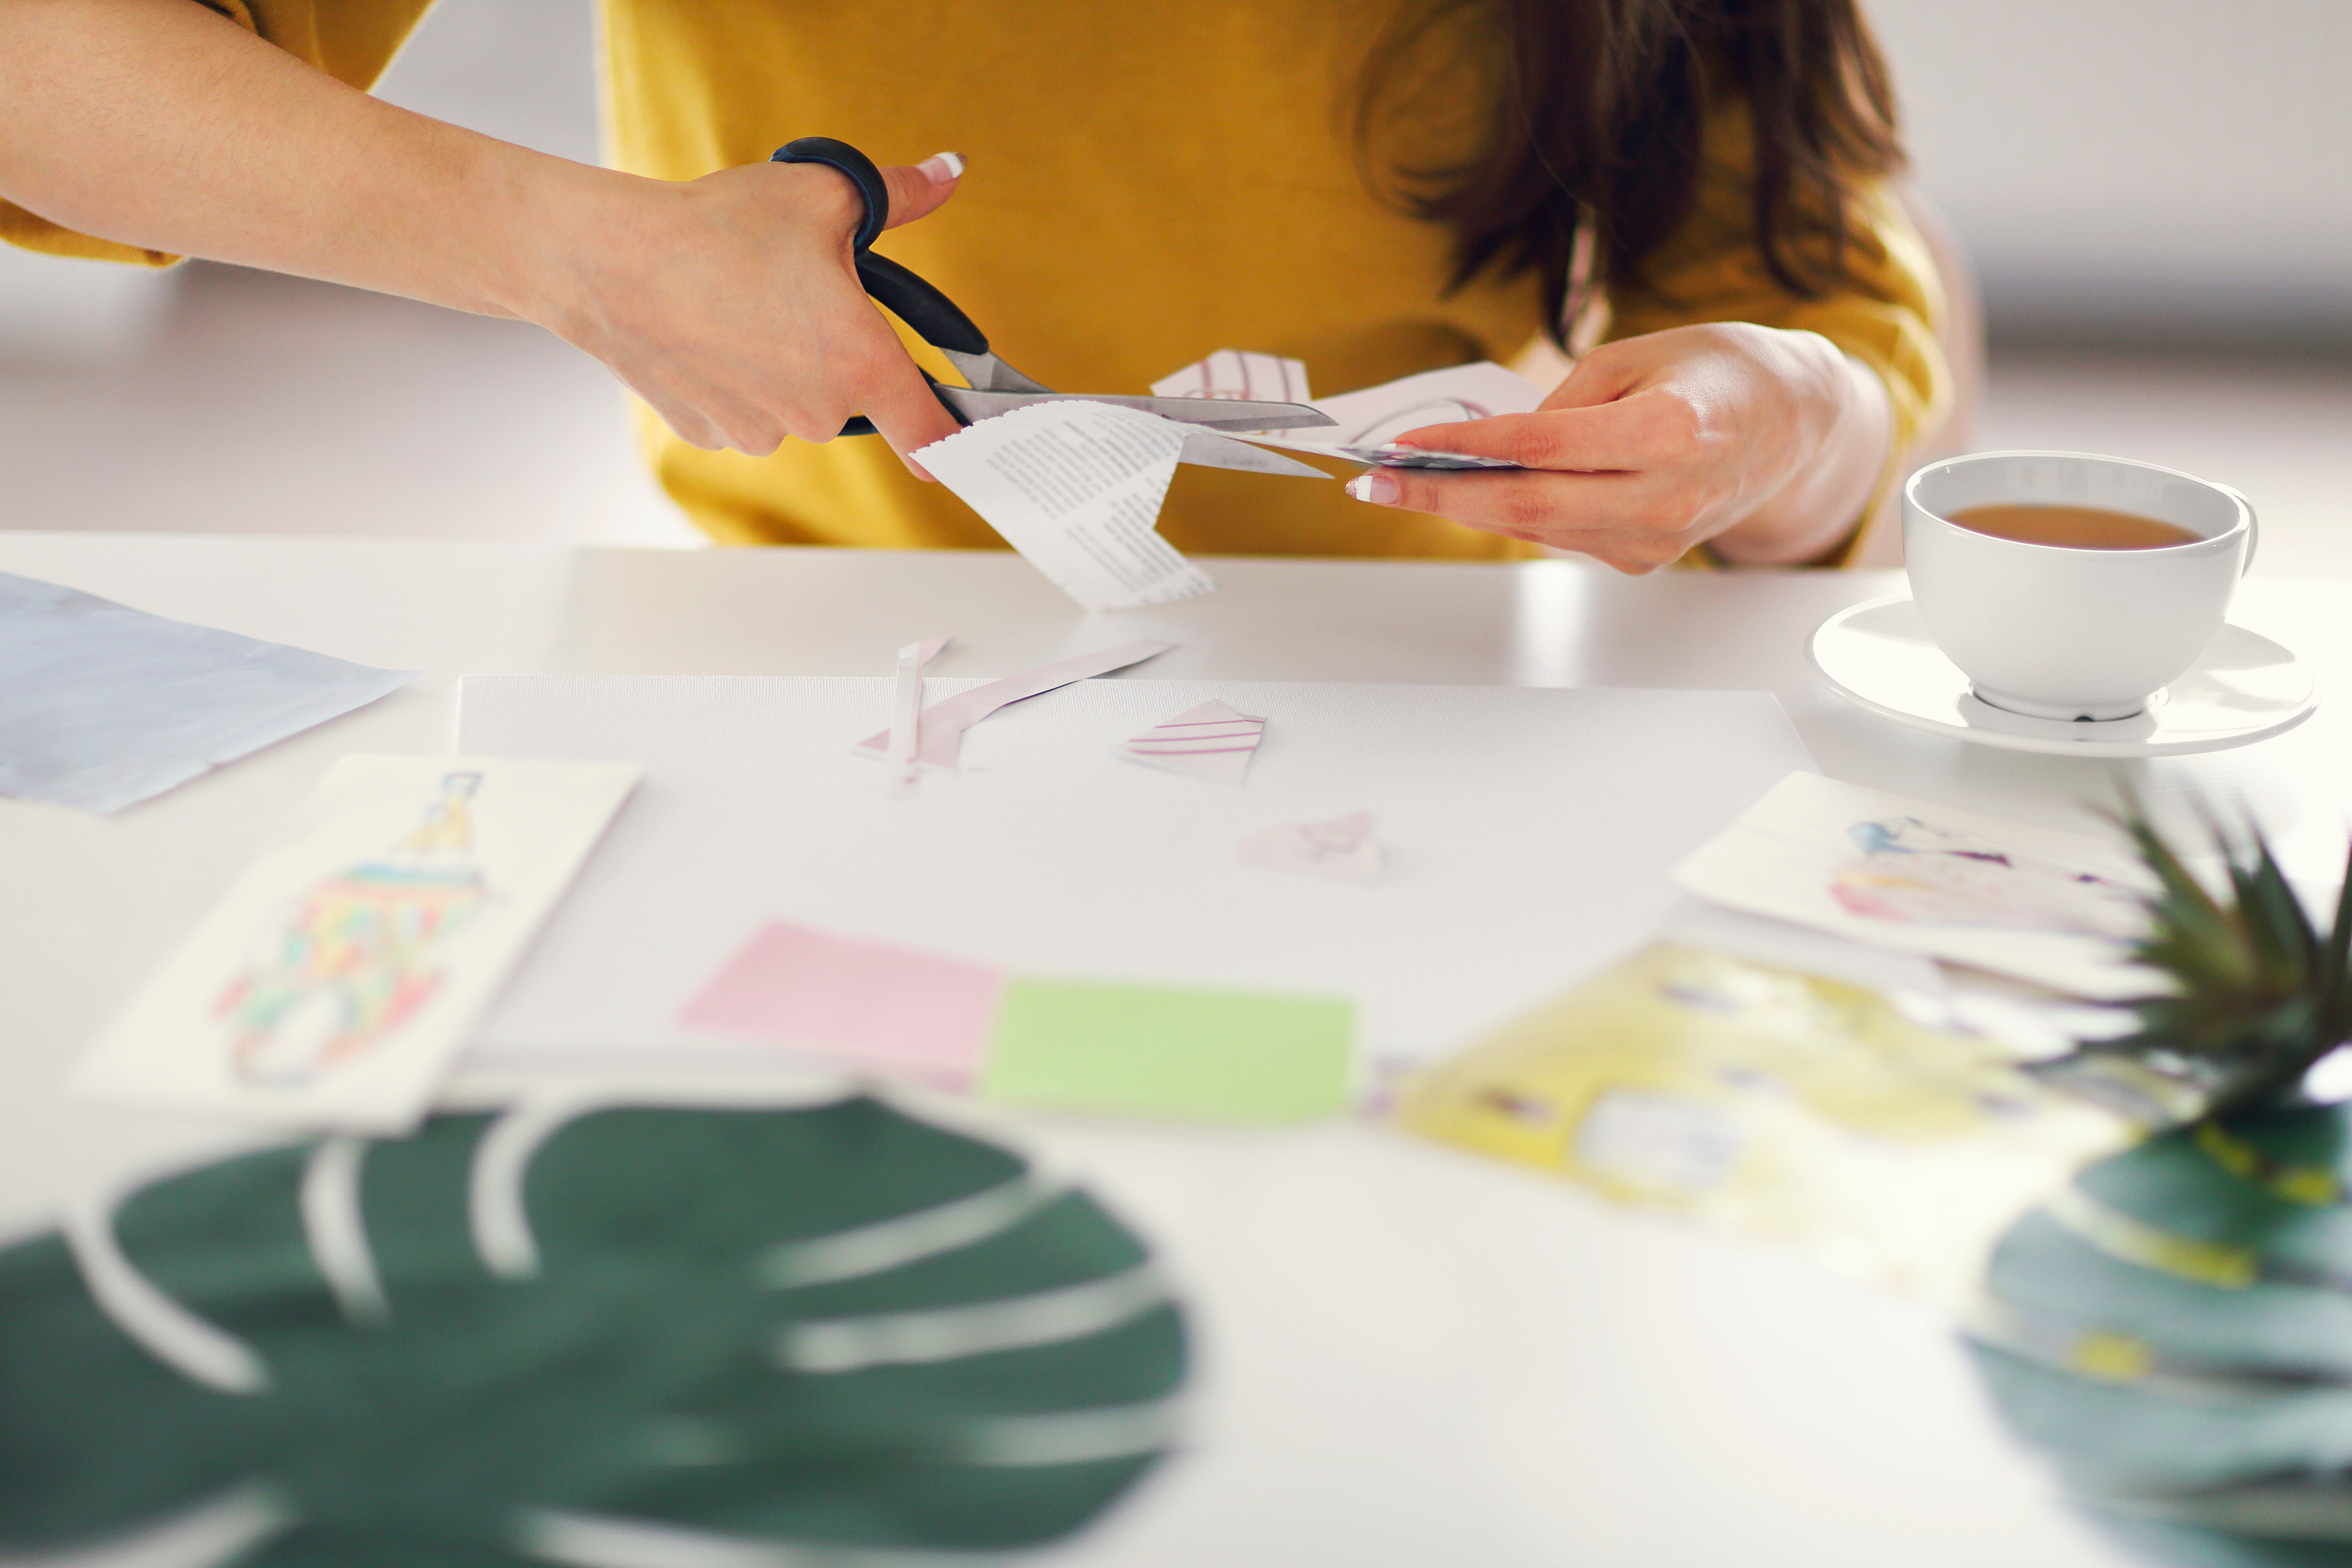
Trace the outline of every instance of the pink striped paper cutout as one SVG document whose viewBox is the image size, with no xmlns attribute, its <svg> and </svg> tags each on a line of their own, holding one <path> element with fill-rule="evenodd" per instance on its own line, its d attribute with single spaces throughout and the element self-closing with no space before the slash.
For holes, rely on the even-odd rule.
<svg viewBox="0 0 2352 1568">
<path fill-rule="evenodd" d="M 1149 767 L 1216 783 L 1236 786 L 1243 784 L 1249 763 L 1263 737 L 1265 719 L 1240 714 L 1222 701 L 1212 699 L 1185 711 L 1120 745 L 1118 755 Z"/>
</svg>

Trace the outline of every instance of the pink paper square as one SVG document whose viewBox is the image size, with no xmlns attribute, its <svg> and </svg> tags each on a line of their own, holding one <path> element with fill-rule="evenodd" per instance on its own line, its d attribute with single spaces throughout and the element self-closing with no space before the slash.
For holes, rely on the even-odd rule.
<svg viewBox="0 0 2352 1568">
<path fill-rule="evenodd" d="M 998 972 L 982 966 L 774 921 L 757 933 L 685 1009 L 679 1018 L 686 1026 L 754 1035 L 815 1050 L 859 1065 L 964 1089 L 977 1072 L 1003 980 Z"/>
</svg>

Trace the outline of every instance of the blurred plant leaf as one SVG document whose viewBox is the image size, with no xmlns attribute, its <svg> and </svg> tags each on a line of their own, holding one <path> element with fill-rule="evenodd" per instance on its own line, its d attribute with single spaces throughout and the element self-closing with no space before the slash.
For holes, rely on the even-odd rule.
<svg viewBox="0 0 2352 1568">
<path fill-rule="evenodd" d="M 1057 1539 L 1095 1517 L 1165 1450 L 1186 1358 L 1182 1322 L 1139 1241 L 1087 1196 L 1044 1181 L 1007 1150 L 858 1101 L 788 1112 L 619 1108 L 436 1118 L 411 1139 L 342 1141 L 232 1158 L 145 1187 L 100 1218 L 0 1250 L 0 1551 L 57 1551 L 145 1527 L 259 1483 L 283 1506 L 288 1527 L 239 1558 L 241 1568 L 676 1561 L 679 1550 L 1012 1550 Z"/>
<path fill-rule="evenodd" d="M 2158 1075 L 2187 1092 L 2173 1112 L 2188 1120 L 2279 1102 L 2294 1094 L 2312 1067 L 2352 1034 L 2352 977 L 2347 977 L 2347 945 L 2352 943 L 2352 862 L 2329 929 L 2316 929 L 2262 833 L 2251 826 L 2234 834 L 2207 816 L 2206 831 L 2222 861 L 2226 892 L 2219 896 L 2196 877 L 2183 854 L 2157 831 L 2135 801 L 2116 819 L 2158 884 L 2148 903 L 2150 927 L 2135 946 L 2136 959 L 2169 978 L 2173 988 L 2126 1001 L 2137 1026 L 2127 1035 L 2085 1044 L 2068 1071 L 2095 1078 L 2105 1064 Z"/>
</svg>

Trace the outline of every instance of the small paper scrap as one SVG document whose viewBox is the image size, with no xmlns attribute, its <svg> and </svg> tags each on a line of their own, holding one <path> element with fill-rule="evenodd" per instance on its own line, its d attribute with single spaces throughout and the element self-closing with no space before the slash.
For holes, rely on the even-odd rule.
<svg viewBox="0 0 2352 1568">
<path fill-rule="evenodd" d="M 390 1134 L 415 1126 L 448 1063 L 632 789 L 640 771 L 634 764 L 355 755 L 340 760 L 296 812 L 283 837 L 253 862 L 114 1019 L 79 1066 L 70 1086 L 83 1095 L 283 1125 Z"/>
<path fill-rule="evenodd" d="M 58 585 L 0 572 L 0 793 L 111 813 L 164 792 L 214 768 L 374 701 L 414 679 L 413 673 L 381 669 L 147 613 Z"/>
<path fill-rule="evenodd" d="M 1370 811 L 1361 811 L 1319 822 L 1285 824 L 1245 838 L 1237 848 L 1243 862 L 1260 868 L 1367 884 L 1381 879 L 1385 859 L 1383 846 L 1374 838 L 1375 820 Z"/>
<path fill-rule="evenodd" d="M 1222 350 L 1151 384 L 1152 394 L 1162 397 L 1198 397 L 1261 402 L 1309 402 L 1310 395 L 1307 366 L 1299 360 L 1253 351 Z M 1240 436 L 1263 433 L 1235 432 Z"/>
<path fill-rule="evenodd" d="M 1118 755 L 1149 767 L 1219 784 L 1239 786 L 1262 739 L 1266 720 L 1243 715 L 1220 700 L 1210 700 L 1187 710 L 1122 744 Z"/>
<path fill-rule="evenodd" d="M 983 966 L 778 921 L 761 929 L 679 1014 L 688 1027 L 761 1037 L 816 1051 L 856 1065 L 898 1073 L 951 1089 L 968 1088 L 978 1071 L 1003 984 L 999 973 Z"/>
<path fill-rule="evenodd" d="M 983 421 L 912 454 L 916 460 L 967 503 L 1053 582 L 1088 610 L 1107 610 L 1171 601 L 1212 592 L 1215 583 L 1155 532 L 1159 513 L 1190 430 L 1168 420 L 1116 405 L 1075 400 L 1033 403 Z"/>
<path fill-rule="evenodd" d="M 887 748 L 892 772 L 891 782 L 893 792 L 902 796 L 911 791 L 919 771 L 918 742 L 923 685 L 921 671 L 952 638 L 944 635 L 900 647 L 897 657 L 891 724 Z"/>
<path fill-rule="evenodd" d="M 1166 641 L 1143 641 L 1059 661 L 945 698 L 919 713 L 918 759 L 947 769 L 957 767 L 962 733 L 1005 706 L 1080 681 L 1132 665 L 1177 646 Z M 887 757 L 893 734 L 887 728 L 860 742 L 859 749 Z"/>
</svg>

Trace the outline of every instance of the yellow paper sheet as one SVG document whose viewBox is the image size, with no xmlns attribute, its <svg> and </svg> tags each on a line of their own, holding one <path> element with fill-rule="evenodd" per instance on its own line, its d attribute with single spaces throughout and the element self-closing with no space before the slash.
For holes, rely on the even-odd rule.
<svg viewBox="0 0 2352 1568">
<path fill-rule="evenodd" d="M 2011 1219 L 2089 1160 L 2129 1144 L 2137 1130 L 2117 1116 L 2051 1090 L 2019 1072 L 1997 1045 L 1919 1026 L 1871 991 L 1674 944 L 1657 944 L 1515 1020 L 1405 1086 L 1393 1113 L 1399 1124 L 1422 1134 L 1554 1173 L 1607 1197 L 1798 1247 L 1838 1271 L 1963 1304 L 1973 1297 L 1990 1243 Z"/>
</svg>

